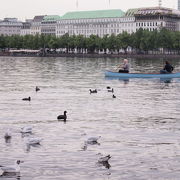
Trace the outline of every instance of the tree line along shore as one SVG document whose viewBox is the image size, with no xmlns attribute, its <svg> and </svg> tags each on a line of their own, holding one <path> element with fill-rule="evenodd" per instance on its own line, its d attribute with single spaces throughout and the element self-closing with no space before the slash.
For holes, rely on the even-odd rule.
<svg viewBox="0 0 180 180">
<path fill-rule="evenodd" d="M 96 55 L 105 56 L 131 55 L 135 55 L 139 56 L 148 55 L 152 56 L 157 55 L 169 55 L 180 56 L 180 32 L 178 31 L 173 32 L 163 28 L 159 31 L 156 30 L 152 31 L 140 29 L 136 32 L 131 34 L 124 32 L 122 34 L 114 35 L 105 35 L 104 37 L 100 37 L 96 35 L 92 35 L 89 37 L 85 37 L 82 35 L 73 35 L 65 34 L 61 37 L 57 37 L 53 35 L 43 35 L 43 34 L 19 36 L 19 35 L 8 36 L 0 35 L 0 55 L 27 55 L 50 56 L 61 56 L 65 55 L 73 56 L 73 54 L 90 54 L 96 56 Z M 29 51 L 21 51 L 21 49 L 28 49 Z M 39 50 L 37 51 L 30 51 L 31 50 Z"/>
</svg>

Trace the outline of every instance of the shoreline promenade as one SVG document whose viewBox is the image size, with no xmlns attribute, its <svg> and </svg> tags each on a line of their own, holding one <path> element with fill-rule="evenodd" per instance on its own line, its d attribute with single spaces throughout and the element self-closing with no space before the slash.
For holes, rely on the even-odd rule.
<svg viewBox="0 0 180 180">
<path fill-rule="evenodd" d="M 131 53 L 125 54 L 96 54 L 90 53 L 86 54 L 78 53 L 59 53 L 51 54 L 49 53 L 42 56 L 38 54 L 21 54 L 19 53 L 15 54 L 0 52 L 0 56 L 4 56 L 19 57 L 66 57 L 89 58 L 117 58 L 121 57 L 126 58 L 134 58 L 132 57 L 141 58 L 165 58 L 169 59 L 174 58 L 180 58 L 180 54 L 129 54 Z"/>
</svg>

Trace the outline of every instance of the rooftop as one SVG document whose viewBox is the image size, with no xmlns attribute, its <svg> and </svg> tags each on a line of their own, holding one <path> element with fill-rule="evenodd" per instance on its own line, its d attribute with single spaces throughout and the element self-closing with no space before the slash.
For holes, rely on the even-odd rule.
<svg viewBox="0 0 180 180">
<path fill-rule="evenodd" d="M 168 8 L 162 7 L 146 7 L 148 8 L 144 8 L 130 9 L 128 10 L 125 15 L 127 16 L 131 16 L 142 15 L 140 16 L 147 15 L 155 15 L 159 14 L 164 15 L 174 15 L 178 16 L 180 15 L 180 11 Z"/>
<path fill-rule="evenodd" d="M 46 15 L 48 16 L 44 16 L 43 21 L 56 21 L 60 19 L 60 16 L 58 15 Z"/>
<path fill-rule="evenodd" d="M 103 10 L 89 11 L 85 11 L 69 12 L 65 14 L 65 15 L 60 18 L 62 19 L 87 19 L 102 18 L 111 18 L 120 17 L 124 16 L 125 13 L 122 10 L 118 9 L 114 9 L 112 10 Z"/>
<path fill-rule="evenodd" d="M 125 16 L 135 16 L 133 15 L 137 13 L 139 9 L 137 8 L 135 9 L 131 9 L 127 10 L 127 13 L 126 11 Z"/>
<path fill-rule="evenodd" d="M 35 16 L 33 20 L 33 22 L 41 22 L 43 19 L 45 15 L 41 15 L 39 16 Z"/>
</svg>

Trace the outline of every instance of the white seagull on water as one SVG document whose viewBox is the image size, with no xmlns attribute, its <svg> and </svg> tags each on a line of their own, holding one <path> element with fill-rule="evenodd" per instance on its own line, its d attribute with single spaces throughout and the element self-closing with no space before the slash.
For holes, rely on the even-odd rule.
<svg viewBox="0 0 180 180">
<path fill-rule="evenodd" d="M 35 137 L 31 137 L 27 139 L 26 140 L 26 144 L 29 145 L 33 145 L 40 144 L 40 143 L 42 140 L 42 138 Z"/>
<path fill-rule="evenodd" d="M 23 161 L 17 160 L 14 165 L 8 166 L 0 166 L 0 175 L 3 175 L 5 173 L 19 173 L 20 171 L 20 163 L 24 162 Z"/>
<path fill-rule="evenodd" d="M 22 128 L 21 129 L 21 133 L 32 133 L 32 126 L 26 126 Z"/>
<path fill-rule="evenodd" d="M 86 140 L 85 143 L 90 144 L 97 144 L 99 139 L 101 136 L 97 136 L 99 137 L 91 137 Z"/>
</svg>

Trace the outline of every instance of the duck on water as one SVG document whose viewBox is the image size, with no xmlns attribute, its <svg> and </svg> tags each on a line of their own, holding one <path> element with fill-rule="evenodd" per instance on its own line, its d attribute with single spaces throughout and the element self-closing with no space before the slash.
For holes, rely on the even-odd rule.
<svg viewBox="0 0 180 180">
<path fill-rule="evenodd" d="M 36 92 L 40 91 L 40 89 L 37 85 L 35 89 Z"/>
<path fill-rule="evenodd" d="M 31 101 L 31 97 L 27 97 L 29 98 L 24 98 L 21 100 L 26 101 Z"/>
<path fill-rule="evenodd" d="M 89 88 L 90 94 L 93 93 L 97 93 L 97 89 L 92 90 L 90 89 Z"/>
<path fill-rule="evenodd" d="M 57 116 L 57 119 L 60 120 L 66 121 L 67 117 L 66 113 L 67 115 L 67 111 L 64 111 L 64 114 L 62 115 Z"/>
</svg>

